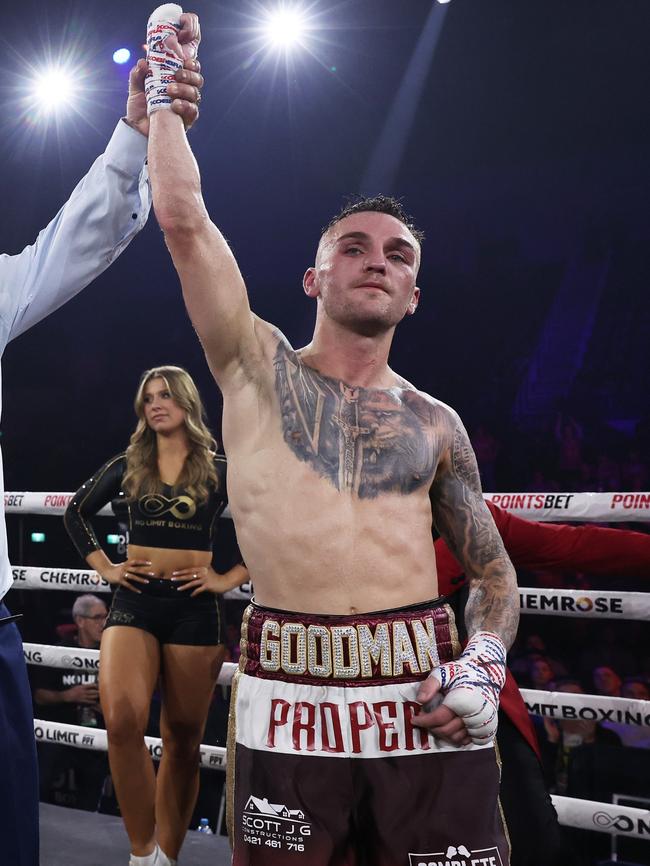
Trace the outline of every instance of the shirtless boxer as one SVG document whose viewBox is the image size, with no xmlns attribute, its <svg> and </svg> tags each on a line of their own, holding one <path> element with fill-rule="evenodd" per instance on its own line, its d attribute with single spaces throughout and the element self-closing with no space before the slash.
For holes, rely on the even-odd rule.
<svg viewBox="0 0 650 866">
<path fill-rule="evenodd" d="M 508 864 L 510 855 L 497 799 L 499 771 L 492 742 L 506 653 L 516 634 L 519 606 L 515 574 L 483 498 L 475 459 L 463 425 L 454 410 L 418 390 L 388 367 L 388 354 L 396 324 L 416 311 L 420 290 L 416 287 L 421 237 L 395 201 L 381 197 L 362 201 L 336 216 L 321 236 L 314 265 L 304 273 L 304 291 L 318 303 L 312 343 L 296 352 L 276 328 L 252 314 L 243 280 L 226 241 L 210 220 L 202 200 L 199 175 L 181 123 L 168 110 L 152 113 L 148 155 L 155 211 L 180 278 L 187 308 L 224 399 L 223 438 L 229 461 L 229 498 L 241 548 L 257 592 L 243 619 L 240 669 L 234 680 L 229 737 L 229 822 L 234 864 L 368 864 L 372 866 L 408 866 L 453 859 L 461 863 Z M 440 601 L 431 534 L 432 518 L 470 578 L 470 593 L 465 618 L 469 641 L 462 654 L 451 610 Z M 173 37 L 178 8 L 160 25 L 158 52 L 182 51 Z M 420 709 L 442 689 L 443 705 Z"/>
</svg>

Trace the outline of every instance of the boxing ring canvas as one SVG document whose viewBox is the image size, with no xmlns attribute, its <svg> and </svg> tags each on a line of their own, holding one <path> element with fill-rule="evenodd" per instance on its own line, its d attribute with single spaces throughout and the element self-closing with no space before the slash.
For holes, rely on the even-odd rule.
<svg viewBox="0 0 650 866">
<path fill-rule="evenodd" d="M 121 818 L 41 803 L 40 808 L 41 854 L 39 866 L 113 866 L 117 863 L 127 863 L 129 855 L 129 844 Z M 182 851 L 183 866 L 227 866 L 231 861 L 230 849 L 226 836 L 206 835 L 191 831 L 187 834 Z"/>
</svg>

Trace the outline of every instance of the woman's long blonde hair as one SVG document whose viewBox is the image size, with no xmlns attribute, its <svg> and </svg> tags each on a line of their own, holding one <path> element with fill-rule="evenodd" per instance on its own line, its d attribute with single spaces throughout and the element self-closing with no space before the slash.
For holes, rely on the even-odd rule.
<svg viewBox="0 0 650 866">
<path fill-rule="evenodd" d="M 210 488 L 218 487 L 218 480 L 214 464 L 214 453 L 217 449 L 216 443 L 205 423 L 205 414 L 201 399 L 195 384 L 188 372 L 182 368 L 174 366 L 161 366 L 144 371 L 133 403 L 138 421 L 126 452 L 126 471 L 121 484 L 129 500 L 148 494 L 161 493 L 163 484 L 160 478 L 157 460 L 157 438 L 155 432 L 146 423 L 144 411 L 144 389 L 152 379 L 162 378 L 175 401 L 185 412 L 185 423 L 190 450 L 175 486 L 184 488 L 199 504 L 205 502 L 209 498 Z"/>
</svg>

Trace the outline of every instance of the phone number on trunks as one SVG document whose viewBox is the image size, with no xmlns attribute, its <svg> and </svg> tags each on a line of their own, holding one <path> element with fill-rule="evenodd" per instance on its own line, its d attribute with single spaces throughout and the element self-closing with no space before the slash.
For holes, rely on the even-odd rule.
<svg viewBox="0 0 650 866">
<path fill-rule="evenodd" d="M 278 849 L 282 849 L 283 843 L 279 840 L 268 839 L 264 841 L 260 837 L 250 836 L 248 834 L 244 834 L 244 842 L 253 845 L 261 845 L 263 844 L 270 847 Z M 304 844 L 293 842 L 286 842 L 288 852 L 289 851 L 304 852 Z"/>
</svg>

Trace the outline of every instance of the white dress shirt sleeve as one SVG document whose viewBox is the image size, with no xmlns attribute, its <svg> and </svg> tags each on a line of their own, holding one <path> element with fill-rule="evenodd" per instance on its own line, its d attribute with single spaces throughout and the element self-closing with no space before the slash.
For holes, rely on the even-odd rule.
<svg viewBox="0 0 650 866">
<path fill-rule="evenodd" d="M 0 348 L 72 298 L 108 267 L 143 226 L 150 210 L 151 197 L 146 166 L 147 138 L 120 120 L 104 153 L 97 159 L 56 216 L 39 234 L 35 242 L 16 255 L 0 255 Z"/>
<path fill-rule="evenodd" d="M 35 242 L 16 255 L 0 255 L 0 356 L 9 341 L 22 333 L 72 298 L 108 267 L 146 222 L 151 204 L 151 196 L 146 165 L 147 139 L 121 120 L 103 155 L 98 158 L 50 224 L 40 232 Z M 0 601 L 12 585 L 12 576 L 8 558 L 4 510 L 2 463 L 0 454 Z"/>
</svg>

